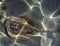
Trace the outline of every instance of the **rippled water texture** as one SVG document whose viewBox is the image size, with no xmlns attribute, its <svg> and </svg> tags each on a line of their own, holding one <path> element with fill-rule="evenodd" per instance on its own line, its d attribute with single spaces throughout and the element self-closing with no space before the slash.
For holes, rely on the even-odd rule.
<svg viewBox="0 0 60 46">
<path fill-rule="evenodd" d="M 8 22 L 6 19 L 7 30 L 5 30 L 5 28 L 4 24 L 1 23 L 0 26 L 0 46 L 60 46 L 60 39 L 59 41 L 60 37 L 60 0 L 9 0 L 7 3 L 5 12 L 3 13 L 5 17 L 5 14 L 7 19 L 8 17 Z M 23 30 L 24 33 L 26 29 L 27 28 L 34 28 L 29 30 L 29 31 L 34 30 L 32 31 L 37 31 L 36 30 L 40 32 L 37 32 L 37 33 L 33 35 L 29 35 L 25 36 L 23 32 L 21 35 L 20 33 L 22 32 L 18 31 L 18 33 L 16 30 L 17 35 L 16 36 L 15 33 L 13 29 L 13 31 L 12 31 L 9 26 L 11 26 L 9 24 L 11 23 L 8 23 L 10 18 L 13 17 L 11 18 L 17 17 L 15 18 L 19 17 L 17 18 L 22 18 L 22 17 L 28 21 L 30 22 L 27 22 L 31 25 L 23 26 L 21 30 Z M 13 34 L 14 34 L 13 36 L 12 34 L 8 34 L 10 33 L 13 32 L 14 32 Z M 9 33 L 7 34 L 6 31 L 9 32 Z M 15 24 L 18 22 L 13 23 Z M 32 23 L 33 26 L 31 26 Z M 1 21 L 3 21 L 2 19 Z M 32 32 L 34 33 L 36 32 Z"/>
</svg>

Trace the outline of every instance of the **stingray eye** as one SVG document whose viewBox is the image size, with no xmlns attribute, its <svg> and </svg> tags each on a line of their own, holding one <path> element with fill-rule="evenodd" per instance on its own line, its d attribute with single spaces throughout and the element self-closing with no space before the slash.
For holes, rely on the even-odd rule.
<svg viewBox="0 0 60 46">
<path fill-rule="evenodd" d="M 22 28 L 22 27 L 21 23 L 17 22 L 11 22 L 10 24 L 10 28 L 16 30 L 20 29 L 19 28 L 19 27 Z"/>
<path fill-rule="evenodd" d="M 21 29 L 24 25 L 24 22 L 23 25 L 20 19 L 12 18 L 8 20 L 5 22 L 5 27 L 7 31 L 8 35 L 10 35 L 12 37 L 16 37 L 19 33 Z"/>
</svg>

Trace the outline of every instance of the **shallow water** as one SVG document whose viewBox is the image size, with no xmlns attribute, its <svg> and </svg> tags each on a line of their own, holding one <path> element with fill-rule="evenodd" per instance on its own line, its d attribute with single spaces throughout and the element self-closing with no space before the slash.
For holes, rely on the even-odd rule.
<svg viewBox="0 0 60 46">
<path fill-rule="evenodd" d="M 6 32 L 4 28 L 4 25 L 2 24 L 0 24 L 2 26 L 0 27 L 2 34 L 1 32 L 0 41 L 0 46 L 59 46 L 60 44 L 60 43 L 57 42 L 60 42 L 59 40 L 60 36 L 60 28 L 59 30 L 60 26 L 60 23 L 59 25 L 60 21 L 60 1 L 58 0 L 25 0 L 27 1 L 23 0 L 25 1 L 15 0 L 9 0 L 6 6 L 6 11 L 4 12 L 6 12 L 6 16 L 9 17 L 14 17 L 27 16 L 31 19 L 32 22 L 33 20 L 34 26 L 35 27 L 40 30 L 39 31 L 38 33 L 40 33 L 35 35 L 36 36 L 30 36 L 30 39 L 26 40 L 25 41 L 23 37 L 23 39 L 18 38 L 16 39 L 6 36 L 5 32 L 6 34 Z M 42 28 L 44 31 L 45 32 L 41 32 Z M 5 13 L 3 14 L 5 15 Z"/>
</svg>

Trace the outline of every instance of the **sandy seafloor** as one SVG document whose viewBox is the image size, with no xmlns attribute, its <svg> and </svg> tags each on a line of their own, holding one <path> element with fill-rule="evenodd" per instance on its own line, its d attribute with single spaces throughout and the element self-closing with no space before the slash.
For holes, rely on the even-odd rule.
<svg viewBox="0 0 60 46">
<path fill-rule="evenodd" d="M 40 10 L 38 10 L 40 9 L 36 7 L 31 10 L 33 11 L 29 11 L 29 7 L 23 2 L 24 3 L 20 2 L 18 1 L 20 0 L 12 0 L 14 1 L 10 0 L 9 1 L 6 7 L 7 7 L 6 12 L 7 16 L 11 16 L 20 17 L 20 15 L 26 12 L 27 12 L 26 16 L 28 16 L 32 19 L 35 24 L 36 27 L 40 28 L 39 23 L 38 22 L 42 20 L 42 15 Z M 60 0 L 42 0 L 41 6 L 42 6 L 43 11 L 45 15 L 45 16 L 49 16 L 51 14 L 57 9 L 60 7 Z M 56 19 L 57 25 L 55 31 L 56 29 L 56 37 L 55 38 L 50 34 L 49 33 L 47 34 L 49 38 L 53 39 L 51 46 L 60 46 L 60 39 L 59 41 L 60 37 L 60 28 L 59 30 L 60 26 L 60 18 L 58 18 Z M 17 41 L 20 45 L 19 46 L 40 46 L 41 42 L 40 40 L 42 39 L 39 37 L 31 37 L 32 41 L 26 40 L 28 41 L 18 40 Z M 14 39 L 13 38 L 5 37 L 0 37 L 0 46 L 11 46 L 12 42 L 13 44 Z M 54 15 L 54 17 L 60 16 L 60 8 Z M 35 5 L 34 2 L 33 4 L 31 0 L 27 0 L 30 5 L 33 5 L 31 4 Z M 2 26 L 1 30 L 3 33 L 5 31 L 3 27 Z M 43 42 L 43 44 L 44 44 L 44 43 Z M 32 44 L 33 44 L 34 45 L 32 45 Z M 47 44 L 47 46 L 48 46 L 48 45 Z"/>
</svg>

